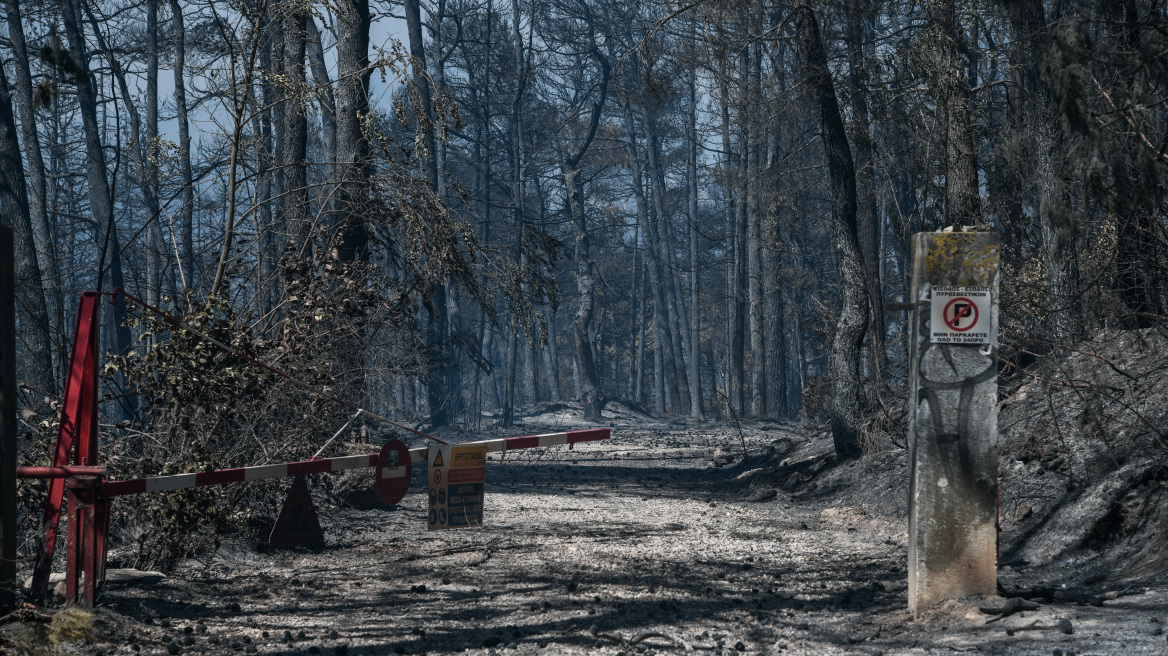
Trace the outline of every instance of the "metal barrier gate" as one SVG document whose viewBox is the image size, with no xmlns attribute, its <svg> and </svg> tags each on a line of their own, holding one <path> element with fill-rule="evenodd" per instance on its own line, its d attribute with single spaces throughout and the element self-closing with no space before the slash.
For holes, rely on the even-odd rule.
<svg viewBox="0 0 1168 656">
<path fill-rule="evenodd" d="M 93 607 L 99 582 L 104 579 L 110 501 L 121 496 L 296 476 L 293 493 L 306 474 L 338 472 L 363 468 L 378 468 L 375 476 L 382 499 L 391 505 L 402 499 L 411 479 L 413 463 L 427 461 L 427 448 L 409 449 L 398 440 L 392 440 L 378 453 L 273 464 L 116 481 L 104 480 L 105 469 L 98 465 L 98 354 L 100 293 L 86 291 L 81 296 L 56 445 L 51 467 L 18 467 L 17 477 L 49 480 L 42 520 L 43 540 L 38 549 L 31 592 L 35 598 L 44 598 L 50 577 L 63 502 L 68 493 L 66 548 L 66 603 Z M 233 354 L 300 386 L 307 391 L 356 411 L 350 420 L 318 450 L 317 456 L 355 420 L 362 416 L 400 428 L 440 444 L 447 443 L 323 393 L 270 366 L 245 355 L 119 289 L 107 295 L 122 295 L 181 329 L 188 330 Z M 595 429 L 462 443 L 457 446 L 478 446 L 488 452 L 506 452 L 522 449 L 553 446 L 611 439 L 610 429 Z"/>
</svg>

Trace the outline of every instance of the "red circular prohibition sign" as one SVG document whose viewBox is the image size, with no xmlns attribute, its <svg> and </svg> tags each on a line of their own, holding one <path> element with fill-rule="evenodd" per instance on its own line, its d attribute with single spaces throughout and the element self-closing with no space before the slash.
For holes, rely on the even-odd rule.
<svg viewBox="0 0 1168 656">
<path fill-rule="evenodd" d="M 949 301 L 945 307 L 943 314 L 943 319 L 947 327 L 953 331 L 964 332 L 971 330 L 978 322 L 979 317 L 977 305 L 971 299 L 964 297 L 958 297 Z M 958 322 L 967 317 L 972 318 L 965 327 L 959 327 Z M 959 302 L 964 302 L 964 307 L 954 310 L 953 305 Z"/>
<path fill-rule="evenodd" d="M 392 439 L 385 444 L 378 455 L 375 474 L 376 488 L 383 502 L 389 505 L 395 505 L 403 499 L 407 491 L 412 477 L 412 462 L 408 447 L 400 440 Z M 390 452 L 397 452 L 396 467 L 390 468 Z M 388 472 L 391 477 L 385 477 Z"/>
</svg>

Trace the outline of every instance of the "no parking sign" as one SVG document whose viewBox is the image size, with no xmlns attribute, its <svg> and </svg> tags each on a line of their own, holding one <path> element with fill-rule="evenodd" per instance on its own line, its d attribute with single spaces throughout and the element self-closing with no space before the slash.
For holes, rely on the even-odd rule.
<svg viewBox="0 0 1168 656">
<path fill-rule="evenodd" d="M 990 287 L 933 286 L 932 291 L 930 331 L 932 343 L 953 344 L 987 344 L 991 342 L 990 333 L 994 332 Z"/>
</svg>

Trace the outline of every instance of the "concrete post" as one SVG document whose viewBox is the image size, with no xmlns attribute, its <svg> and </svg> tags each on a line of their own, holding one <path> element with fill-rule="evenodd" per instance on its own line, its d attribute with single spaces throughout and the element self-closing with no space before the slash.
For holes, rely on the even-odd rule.
<svg viewBox="0 0 1168 656">
<path fill-rule="evenodd" d="M 14 233 L 10 227 L 0 226 L 0 611 L 14 609 L 16 602 L 16 477 L 17 457 L 16 340 L 14 274 Z"/>
<path fill-rule="evenodd" d="M 948 231 L 916 234 L 914 240 L 909 390 L 910 418 L 909 607 L 915 616 L 941 600 L 995 594 L 997 561 L 997 381 L 999 264 L 1000 241 L 996 232 Z"/>
</svg>

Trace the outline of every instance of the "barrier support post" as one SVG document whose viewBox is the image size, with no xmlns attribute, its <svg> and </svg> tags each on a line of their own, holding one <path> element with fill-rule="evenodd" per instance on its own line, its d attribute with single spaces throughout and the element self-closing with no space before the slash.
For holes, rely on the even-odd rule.
<svg viewBox="0 0 1168 656">
<path fill-rule="evenodd" d="M 997 383 L 999 263 L 1000 241 L 996 232 L 949 231 L 915 234 L 911 299 L 914 307 L 910 321 L 909 442 L 910 482 L 908 592 L 909 608 L 917 617 L 930 606 L 946 599 L 996 594 L 997 557 Z"/>
<path fill-rule="evenodd" d="M 66 605 L 73 605 L 79 603 L 86 609 L 92 609 L 94 605 L 100 568 L 98 557 L 100 551 L 99 538 L 100 531 L 97 514 L 98 500 L 97 495 L 102 482 L 102 476 L 99 469 L 94 475 L 72 476 L 65 480 L 68 497 L 67 555 L 66 574 Z"/>
<path fill-rule="evenodd" d="M 0 613 L 14 608 L 17 600 L 16 573 L 16 523 L 17 413 L 14 261 L 14 233 L 10 227 L 0 225 Z"/>
</svg>

